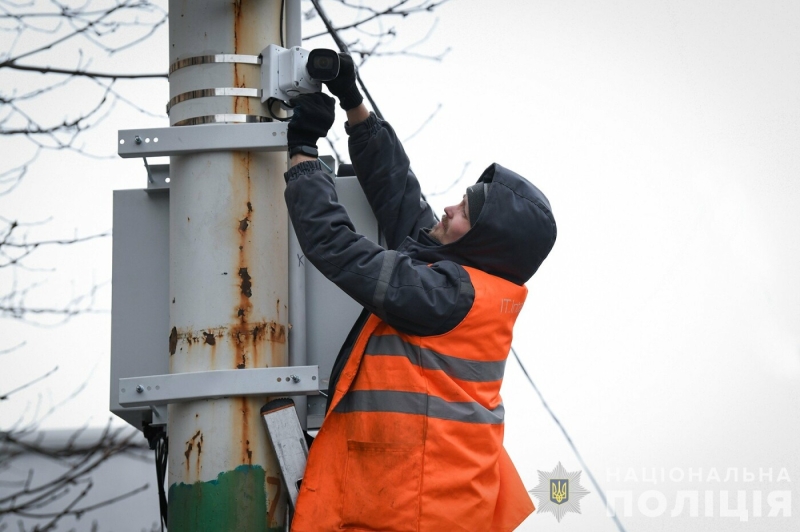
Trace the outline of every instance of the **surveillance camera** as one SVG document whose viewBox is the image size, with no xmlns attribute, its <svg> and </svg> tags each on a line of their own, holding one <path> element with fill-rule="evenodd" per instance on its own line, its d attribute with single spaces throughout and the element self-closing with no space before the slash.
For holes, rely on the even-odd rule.
<svg viewBox="0 0 800 532">
<path fill-rule="evenodd" d="M 333 80 L 338 74 L 340 64 L 338 55 L 334 50 L 324 49 L 316 49 L 310 52 L 299 47 L 293 47 L 288 49 L 275 45 L 271 45 L 262 52 L 261 78 L 262 84 L 262 94 L 261 99 L 263 103 L 269 98 L 274 98 L 285 102 L 300 94 L 321 91 L 321 82 Z"/>
</svg>

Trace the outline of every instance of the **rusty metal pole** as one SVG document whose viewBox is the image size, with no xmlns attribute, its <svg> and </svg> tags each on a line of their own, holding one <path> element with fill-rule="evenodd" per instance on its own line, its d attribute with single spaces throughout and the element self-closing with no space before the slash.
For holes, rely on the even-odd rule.
<svg viewBox="0 0 800 532">
<path fill-rule="evenodd" d="M 283 199 L 286 153 L 216 152 L 170 157 L 170 367 L 172 373 L 224 369 L 287 366 L 287 214 Z M 284 530 L 286 498 L 280 479 L 280 471 L 258 414 L 266 399 L 235 397 L 169 405 L 169 532 Z M 268 44 L 279 43 L 280 0 L 192 0 L 170 0 L 170 125 L 261 120 L 269 114 L 255 91 L 260 87 L 260 67 L 254 59 Z"/>
</svg>

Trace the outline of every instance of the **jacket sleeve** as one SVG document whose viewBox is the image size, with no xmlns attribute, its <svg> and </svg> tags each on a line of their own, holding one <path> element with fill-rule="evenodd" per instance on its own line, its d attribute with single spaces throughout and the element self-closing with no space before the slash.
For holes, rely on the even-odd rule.
<svg viewBox="0 0 800 532">
<path fill-rule="evenodd" d="M 298 163 L 286 173 L 287 185 L 285 192 L 286 204 L 300 244 L 306 257 L 321 273 L 368 310 L 402 332 L 425 336 L 441 334 L 452 329 L 466 316 L 474 301 L 474 290 L 466 270 L 455 262 L 443 261 L 429 265 L 392 250 L 385 249 L 356 232 L 343 206 L 339 204 L 332 179 L 322 171 L 318 161 Z"/>
<path fill-rule="evenodd" d="M 396 249 L 408 235 L 415 238 L 421 229 L 431 228 L 436 222 L 432 209 L 422 198 L 419 182 L 411 170 L 409 160 L 400 142 L 391 126 L 371 113 L 368 119 L 354 126 L 345 125 L 349 138 L 349 151 L 356 175 L 377 219 L 386 241 L 388 249 Z"/>
</svg>

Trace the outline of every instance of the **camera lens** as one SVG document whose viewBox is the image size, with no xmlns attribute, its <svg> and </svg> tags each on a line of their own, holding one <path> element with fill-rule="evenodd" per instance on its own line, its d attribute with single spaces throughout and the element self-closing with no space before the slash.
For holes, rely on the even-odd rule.
<svg viewBox="0 0 800 532">
<path fill-rule="evenodd" d="M 331 68 L 332 64 L 332 60 L 328 57 L 316 57 L 313 63 L 314 68 L 327 69 Z"/>
<path fill-rule="evenodd" d="M 329 49 L 315 49 L 310 52 L 308 57 L 307 68 L 310 77 L 318 81 L 327 81 L 335 79 L 339 71 L 340 66 L 338 53 Z"/>
</svg>

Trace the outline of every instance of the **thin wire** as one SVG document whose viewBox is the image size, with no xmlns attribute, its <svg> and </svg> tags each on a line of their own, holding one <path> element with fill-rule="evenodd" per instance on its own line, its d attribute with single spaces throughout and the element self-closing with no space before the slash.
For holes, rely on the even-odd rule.
<svg viewBox="0 0 800 532">
<path fill-rule="evenodd" d="M 568 433 L 552 410 L 540 391 L 533 381 L 522 362 L 516 351 L 512 345 L 511 350 L 517 362 L 547 411 L 558 426 L 564 436 L 578 459 L 582 467 L 586 472 L 591 481 L 601 498 L 604 506 L 608 508 L 606 496 L 602 489 L 580 454 Z M 615 512 L 611 516 L 620 532 L 627 532 L 619 520 Z"/>
<path fill-rule="evenodd" d="M 281 0 L 281 6 L 279 22 L 280 34 L 280 43 L 282 48 L 285 48 L 284 39 L 284 34 L 285 12 L 285 0 Z"/>
</svg>

